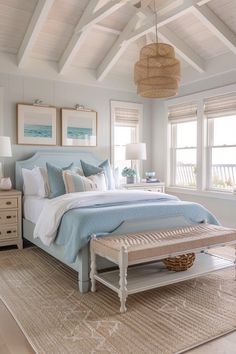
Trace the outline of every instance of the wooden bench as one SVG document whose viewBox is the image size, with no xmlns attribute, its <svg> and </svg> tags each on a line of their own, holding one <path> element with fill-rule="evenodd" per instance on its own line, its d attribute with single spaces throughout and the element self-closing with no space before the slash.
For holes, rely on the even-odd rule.
<svg viewBox="0 0 236 354">
<path fill-rule="evenodd" d="M 91 282 L 91 292 L 96 291 L 96 280 L 104 284 L 114 291 L 118 293 L 121 303 L 120 312 L 126 312 L 126 301 L 128 294 L 131 294 L 182 281 L 225 268 L 235 266 L 235 262 L 209 254 L 205 251 L 210 248 L 236 244 L 236 230 L 219 226 L 207 224 L 199 224 L 191 226 L 167 230 L 151 231 L 110 236 L 96 238 L 96 235 L 92 235 L 90 244 L 91 258 L 91 270 L 90 274 Z M 194 265 L 188 270 L 181 272 L 175 272 L 166 270 L 160 260 L 192 252 L 196 253 L 196 259 Z M 104 257 L 118 265 L 119 269 L 101 273 L 97 273 L 96 268 L 96 255 Z M 133 267 L 130 267 L 127 281 L 127 270 L 129 265 L 137 265 Z"/>
</svg>

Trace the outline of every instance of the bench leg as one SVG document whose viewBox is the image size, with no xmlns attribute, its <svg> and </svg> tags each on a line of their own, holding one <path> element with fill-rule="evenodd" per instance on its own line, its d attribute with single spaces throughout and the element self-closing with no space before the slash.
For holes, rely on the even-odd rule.
<svg viewBox="0 0 236 354">
<path fill-rule="evenodd" d="M 88 246 L 85 246 L 79 253 L 78 259 L 79 263 L 79 289 L 81 293 L 86 293 L 88 292 L 90 288 L 89 269 L 89 250 Z"/>
<path fill-rule="evenodd" d="M 120 253 L 120 260 L 119 264 L 120 272 L 120 279 L 119 283 L 120 287 L 119 292 L 119 296 L 121 304 L 120 311 L 122 313 L 126 312 L 127 308 L 126 307 L 126 300 L 128 295 L 127 286 L 127 275 L 128 259 L 128 255 L 126 247 L 122 246 Z"/>
<path fill-rule="evenodd" d="M 91 240 L 90 243 L 90 249 L 91 267 L 90 275 L 91 283 L 91 291 L 94 292 L 96 291 L 96 281 L 94 277 L 97 273 L 96 266 L 96 255 L 94 251 L 93 244 L 93 240 L 96 239 L 96 235 L 93 235 Z"/>
</svg>

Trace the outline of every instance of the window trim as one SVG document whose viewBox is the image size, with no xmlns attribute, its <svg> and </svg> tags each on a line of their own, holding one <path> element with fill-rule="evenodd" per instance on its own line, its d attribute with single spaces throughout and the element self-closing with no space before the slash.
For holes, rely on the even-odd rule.
<svg viewBox="0 0 236 354">
<path fill-rule="evenodd" d="M 168 133 L 166 146 L 167 156 L 167 164 L 166 173 L 167 191 L 178 193 L 193 194 L 209 197 L 224 199 L 231 199 L 235 200 L 236 196 L 236 192 L 234 190 L 233 192 L 224 190 L 209 189 L 209 183 L 211 174 L 210 167 L 211 165 L 209 159 L 210 159 L 208 145 L 208 138 L 207 119 L 204 112 L 204 103 L 206 99 L 216 96 L 221 96 L 233 93 L 236 93 L 236 84 L 226 86 L 199 92 L 185 96 L 170 99 L 164 102 L 167 112 L 169 106 L 184 104 L 190 103 L 194 101 L 197 103 L 197 124 L 198 128 L 197 133 L 197 164 L 198 168 L 197 179 L 197 188 L 193 189 L 184 187 L 174 186 L 172 185 L 171 174 L 171 157 L 170 159 L 171 139 L 170 128 L 168 128 Z M 170 125 L 167 119 L 166 123 L 169 127 Z"/>
<path fill-rule="evenodd" d="M 139 112 L 139 120 L 138 131 L 137 136 L 138 134 L 138 139 L 141 143 L 143 132 L 143 104 L 141 103 L 136 103 L 132 102 L 115 100 L 111 100 L 110 103 L 110 148 L 111 164 L 114 165 L 114 136 L 115 116 L 115 110 L 116 108 L 120 108 L 137 109 Z M 141 160 L 140 167 L 141 173 L 142 171 L 142 162 Z"/>
<path fill-rule="evenodd" d="M 195 190 L 197 189 L 197 178 L 196 181 L 196 187 L 192 188 L 187 186 L 182 185 L 178 185 L 176 184 L 177 166 L 176 161 L 177 151 L 181 150 L 196 149 L 196 164 L 198 168 L 198 138 L 196 141 L 196 146 L 177 147 L 177 125 L 180 124 L 190 122 L 196 122 L 196 128 L 197 138 L 198 136 L 198 128 L 197 111 L 196 113 L 196 117 L 191 117 L 193 118 L 187 119 L 177 118 L 173 120 L 168 120 L 169 130 L 170 134 L 169 135 L 169 151 L 168 155 L 169 163 L 169 182 L 171 183 L 167 184 L 171 187 L 178 188 L 189 188 Z M 197 108 L 197 101 L 196 103 L 196 110 Z M 195 102 L 192 104 L 195 105 Z"/>
</svg>

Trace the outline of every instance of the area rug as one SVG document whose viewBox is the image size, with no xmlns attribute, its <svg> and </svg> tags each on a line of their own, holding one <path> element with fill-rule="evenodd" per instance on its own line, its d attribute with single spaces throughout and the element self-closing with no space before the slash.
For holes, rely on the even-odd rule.
<svg viewBox="0 0 236 354">
<path fill-rule="evenodd" d="M 129 296 L 127 302 L 128 312 L 124 314 L 119 313 L 119 301 L 116 294 L 103 286 L 99 286 L 97 293 L 80 294 L 77 287 L 77 274 L 36 247 L 23 250 L 16 250 L 0 252 L 0 297 L 20 326 L 35 351 L 40 354 L 75 354 L 100 353 L 139 354 L 147 353 L 166 354 L 181 353 L 190 348 L 232 331 L 236 328 L 236 283 L 234 279 L 234 269 L 225 270 L 193 280 Z"/>
</svg>

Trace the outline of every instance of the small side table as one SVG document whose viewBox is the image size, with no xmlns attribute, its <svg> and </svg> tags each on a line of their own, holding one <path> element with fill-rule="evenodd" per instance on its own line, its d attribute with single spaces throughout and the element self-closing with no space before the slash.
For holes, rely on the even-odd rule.
<svg viewBox="0 0 236 354">
<path fill-rule="evenodd" d="M 151 183 L 145 183 L 145 182 L 143 183 L 123 184 L 121 187 L 122 189 L 133 190 L 141 190 L 154 192 L 158 192 L 165 193 L 165 184 L 161 182 L 154 183 L 150 182 Z"/>
<path fill-rule="evenodd" d="M 22 195 L 21 191 L 11 189 L 7 191 L 0 191 L 0 246 L 17 245 L 19 249 L 23 249 L 22 234 L 22 220 L 21 195 Z"/>
</svg>

